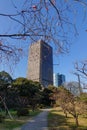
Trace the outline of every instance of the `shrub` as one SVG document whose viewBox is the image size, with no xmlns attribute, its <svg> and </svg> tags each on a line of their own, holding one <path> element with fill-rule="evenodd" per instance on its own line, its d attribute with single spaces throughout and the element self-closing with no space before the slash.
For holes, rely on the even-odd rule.
<svg viewBox="0 0 87 130">
<path fill-rule="evenodd" d="M 42 103 L 41 105 L 40 103 L 39 108 L 45 108 L 45 107 Z"/>
<path fill-rule="evenodd" d="M 18 118 L 20 116 L 28 116 L 29 114 L 29 110 L 26 108 L 22 108 L 17 110 L 17 114 Z"/>
<path fill-rule="evenodd" d="M 4 116 L 0 114 L 0 123 L 2 123 L 4 121 L 5 117 Z"/>
</svg>

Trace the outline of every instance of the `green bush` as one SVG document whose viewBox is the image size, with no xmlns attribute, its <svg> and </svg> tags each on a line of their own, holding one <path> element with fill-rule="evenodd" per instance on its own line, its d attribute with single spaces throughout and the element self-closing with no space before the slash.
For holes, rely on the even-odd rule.
<svg viewBox="0 0 87 130">
<path fill-rule="evenodd" d="M 0 123 L 2 123 L 4 121 L 5 117 L 4 116 L 0 114 Z"/>
<path fill-rule="evenodd" d="M 29 114 L 29 110 L 26 108 L 22 108 L 17 110 L 17 115 L 18 117 L 23 116 L 28 116 Z"/>
<path fill-rule="evenodd" d="M 39 108 L 45 108 L 45 107 L 42 103 L 41 105 L 40 103 Z"/>
</svg>

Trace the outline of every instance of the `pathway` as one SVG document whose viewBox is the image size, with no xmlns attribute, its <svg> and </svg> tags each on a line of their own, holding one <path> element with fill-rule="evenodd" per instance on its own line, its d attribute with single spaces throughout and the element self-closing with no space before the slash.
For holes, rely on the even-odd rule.
<svg viewBox="0 0 87 130">
<path fill-rule="evenodd" d="M 22 126 L 21 130 L 47 130 L 47 117 L 49 110 L 50 109 L 44 109 L 43 112 L 42 112 L 38 115 L 35 117 L 30 121 L 24 125 Z"/>
</svg>

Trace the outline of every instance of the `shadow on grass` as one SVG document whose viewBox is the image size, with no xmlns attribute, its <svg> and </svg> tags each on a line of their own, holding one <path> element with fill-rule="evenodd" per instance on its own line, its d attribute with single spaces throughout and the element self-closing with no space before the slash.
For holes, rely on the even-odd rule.
<svg viewBox="0 0 87 130">
<path fill-rule="evenodd" d="M 72 122 L 68 122 L 69 119 L 73 117 L 69 117 L 67 118 L 62 114 L 60 113 L 63 111 L 59 110 L 60 111 L 56 110 L 57 111 L 53 110 L 50 114 L 49 112 L 48 121 L 48 126 L 49 130 L 87 130 L 87 127 L 83 126 L 81 126 L 77 127 L 74 122 L 70 123 Z M 59 112 L 57 114 L 53 112 Z"/>
<path fill-rule="evenodd" d="M 24 122 L 13 120 L 9 120 L 11 119 L 7 120 L 0 124 L 0 130 L 13 130 L 15 128 L 19 127 L 24 124 Z"/>
</svg>

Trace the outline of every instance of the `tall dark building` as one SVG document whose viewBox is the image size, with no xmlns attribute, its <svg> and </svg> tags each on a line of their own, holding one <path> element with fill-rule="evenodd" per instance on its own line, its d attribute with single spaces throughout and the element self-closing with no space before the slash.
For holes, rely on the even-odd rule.
<svg viewBox="0 0 87 130">
<path fill-rule="evenodd" d="M 47 86 L 50 84 L 53 84 L 53 56 L 52 47 L 48 45 L 48 44 L 41 40 L 38 41 L 38 42 L 31 44 L 29 52 L 28 67 L 27 78 L 31 80 L 40 82 L 42 85 L 46 87 Z"/>
</svg>

